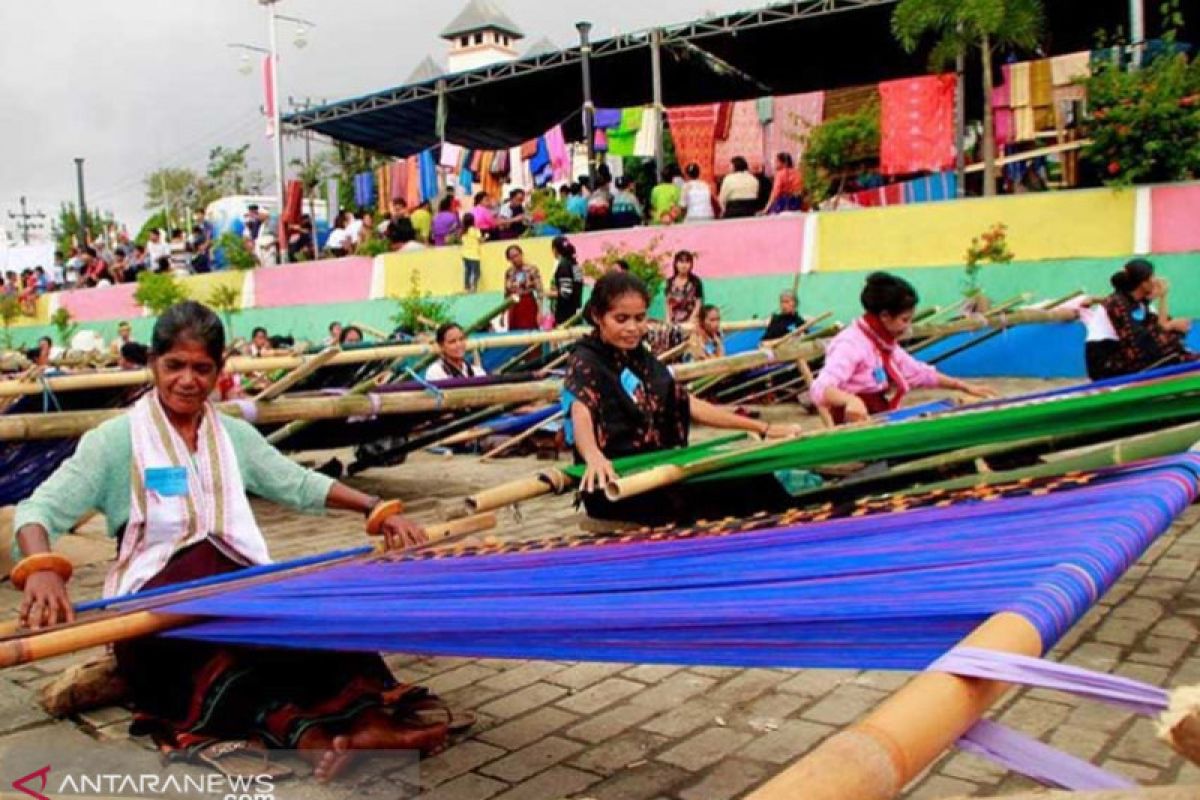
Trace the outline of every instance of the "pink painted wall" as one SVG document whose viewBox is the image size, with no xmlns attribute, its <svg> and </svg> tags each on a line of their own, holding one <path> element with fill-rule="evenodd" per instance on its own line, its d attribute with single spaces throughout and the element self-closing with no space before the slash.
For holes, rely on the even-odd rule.
<svg viewBox="0 0 1200 800">
<path fill-rule="evenodd" d="M 87 322 L 126 319 L 142 316 L 143 311 L 133 298 L 136 287 L 133 283 L 64 292 L 58 295 L 60 307 L 65 307 L 76 321 Z"/>
<path fill-rule="evenodd" d="M 804 218 L 798 214 L 731 221 L 723 221 L 661 227 L 648 227 L 574 235 L 570 236 L 581 262 L 603 255 L 605 245 L 614 245 L 624 249 L 642 249 L 649 246 L 656 237 L 660 239 L 656 249 L 668 252 L 687 249 L 697 253 L 697 273 L 704 278 L 725 278 L 754 275 L 793 274 L 800 271 L 804 236 Z"/>
<path fill-rule="evenodd" d="M 1151 190 L 1152 219 L 1151 228 L 1151 253 L 1175 253 L 1200 251 L 1200 184 L 1156 187 Z"/>
<path fill-rule="evenodd" d="M 373 258 L 364 257 L 345 258 L 254 270 L 255 306 L 260 308 L 299 305 L 362 301 L 370 297 Z"/>
</svg>

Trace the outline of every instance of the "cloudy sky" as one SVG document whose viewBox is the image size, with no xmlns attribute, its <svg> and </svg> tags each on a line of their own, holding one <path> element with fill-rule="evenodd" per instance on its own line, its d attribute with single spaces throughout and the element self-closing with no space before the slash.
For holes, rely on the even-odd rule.
<svg viewBox="0 0 1200 800">
<path fill-rule="evenodd" d="M 111 210 L 134 231 L 145 218 L 143 176 L 162 165 L 203 168 L 210 147 L 251 143 L 254 165 L 270 176 L 272 161 L 260 114 L 261 82 L 257 71 L 248 76 L 239 73 L 239 56 L 229 43 L 266 45 L 266 13 L 256 0 L 3 0 L 0 7 L 0 225 L 15 233 L 7 213 L 16 210 L 18 196 L 27 195 L 31 209 L 54 213 L 62 201 L 75 199 L 74 157 L 84 157 L 88 208 Z M 446 45 L 436 35 L 467 0 L 280 0 L 277 12 L 314 21 L 305 49 L 293 46 L 293 25 L 280 23 L 280 95 L 333 100 L 401 84 L 426 54 L 443 61 Z M 500 5 L 527 34 L 526 45 L 544 35 L 563 47 L 575 40 L 574 21 L 592 20 L 595 37 L 765 4 L 763 0 L 498 0 Z"/>
</svg>

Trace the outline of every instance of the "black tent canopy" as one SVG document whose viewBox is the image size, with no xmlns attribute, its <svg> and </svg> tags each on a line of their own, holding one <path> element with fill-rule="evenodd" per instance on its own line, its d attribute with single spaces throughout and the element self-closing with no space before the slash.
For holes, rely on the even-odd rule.
<svg viewBox="0 0 1200 800">
<path fill-rule="evenodd" d="M 853 86 L 924 73 L 927 67 L 924 54 L 906 54 L 891 35 L 890 18 L 897 0 L 795 0 L 746 11 L 661 28 L 662 95 L 665 106 L 676 106 Z M 518 145 L 563 122 L 569 138 L 580 137 L 581 50 L 572 48 L 359 96 L 290 115 L 283 122 L 384 154 L 403 158 L 437 144 L 439 96 L 444 104 L 446 141 L 477 149 L 501 149 Z M 592 94 L 597 107 L 625 107 L 652 103 L 650 31 L 638 31 L 592 43 Z M 1129 0 L 1045 0 L 1047 17 L 1044 56 L 1093 48 L 1099 31 L 1128 30 Z M 1158 35 L 1161 23 L 1156 2 L 1146 9 L 1149 36 Z M 970 105 L 979 100 L 968 90 Z"/>
</svg>

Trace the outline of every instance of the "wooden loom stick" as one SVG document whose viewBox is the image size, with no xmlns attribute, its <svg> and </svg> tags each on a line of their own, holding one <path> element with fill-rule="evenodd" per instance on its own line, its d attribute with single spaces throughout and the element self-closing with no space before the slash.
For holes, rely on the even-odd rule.
<svg viewBox="0 0 1200 800">
<path fill-rule="evenodd" d="M 561 493 L 575 481 L 559 469 L 547 469 L 533 475 L 483 490 L 465 498 L 465 504 L 469 512 L 481 512 L 500 508 L 551 493 Z"/>
<path fill-rule="evenodd" d="M 506 361 L 494 370 L 494 374 L 500 374 L 505 372 L 512 367 L 522 363 L 543 345 L 538 344 L 534 344 L 527 347 L 515 356 Z M 583 317 L 583 311 L 578 311 L 567 320 L 560 324 L 554 326 L 555 330 L 571 328 L 581 321 Z"/>
<path fill-rule="evenodd" d="M 341 350 L 340 346 L 334 345 L 323 350 L 314 356 L 305 359 L 302 365 L 268 386 L 254 398 L 256 402 L 264 402 L 272 400 L 280 396 L 323 366 L 329 363 Z"/>
<path fill-rule="evenodd" d="M 0 669 L 94 647 L 149 635 L 203 620 L 202 616 L 176 614 L 147 610 L 141 610 L 123 614 L 118 614 L 91 621 L 58 627 L 17 638 L 0 641 Z M 431 544 L 453 537 L 465 535 L 496 527 L 496 515 L 491 513 L 482 513 L 473 516 L 427 526 L 425 530 Z M 173 601 L 163 600 L 164 605 Z"/>
<path fill-rule="evenodd" d="M 368 324 L 360 322 L 351 322 L 349 327 L 356 327 L 372 336 L 385 341 L 389 339 L 391 335 L 387 332 Z"/>
<path fill-rule="evenodd" d="M 806 360 L 799 360 L 797 364 L 802 375 L 805 389 L 811 392 L 812 387 L 814 383 L 814 377 L 811 368 Z M 816 409 L 824 427 L 827 429 L 832 429 L 836 426 L 831 413 L 826 406 L 816 405 Z"/>
<path fill-rule="evenodd" d="M 1010 685 L 996 681 L 963 678 L 942 672 L 922 672 L 855 725 L 832 736 L 792 766 L 748 796 L 748 800 L 890 800 L 968 730 L 1008 689 Z M 1004 611 L 989 618 L 958 645 L 1034 657 L 1042 656 L 1043 644 L 1035 626 L 1021 615 Z"/>
<path fill-rule="evenodd" d="M 524 431 L 508 439 L 481 456 L 479 462 L 485 462 L 491 460 L 499 454 L 524 441 L 538 431 L 566 416 L 564 411 L 558 411 L 549 417 L 531 426 Z"/>
</svg>

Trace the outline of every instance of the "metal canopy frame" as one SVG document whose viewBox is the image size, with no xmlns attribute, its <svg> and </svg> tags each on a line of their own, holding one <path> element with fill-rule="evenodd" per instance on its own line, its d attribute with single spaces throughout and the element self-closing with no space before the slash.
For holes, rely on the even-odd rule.
<svg viewBox="0 0 1200 800">
<path fill-rule="evenodd" d="M 580 64 L 582 57 L 580 49 L 576 47 L 442 77 L 418 84 L 398 87 L 292 114 L 282 121 L 291 128 L 301 129 L 342 120 L 362 114 L 422 101 L 436 100 L 442 90 L 447 94 L 523 76 Z M 899 0 L 794 0 L 751 11 L 736 12 L 722 16 L 659 28 L 662 46 L 685 45 L 711 37 L 735 35 L 740 32 L 812 18 L 895 4 Z M 651 30 L 641 30 L 594 42 L 591 57 L 597 59 L 651 47 Z"/>
</svg>

